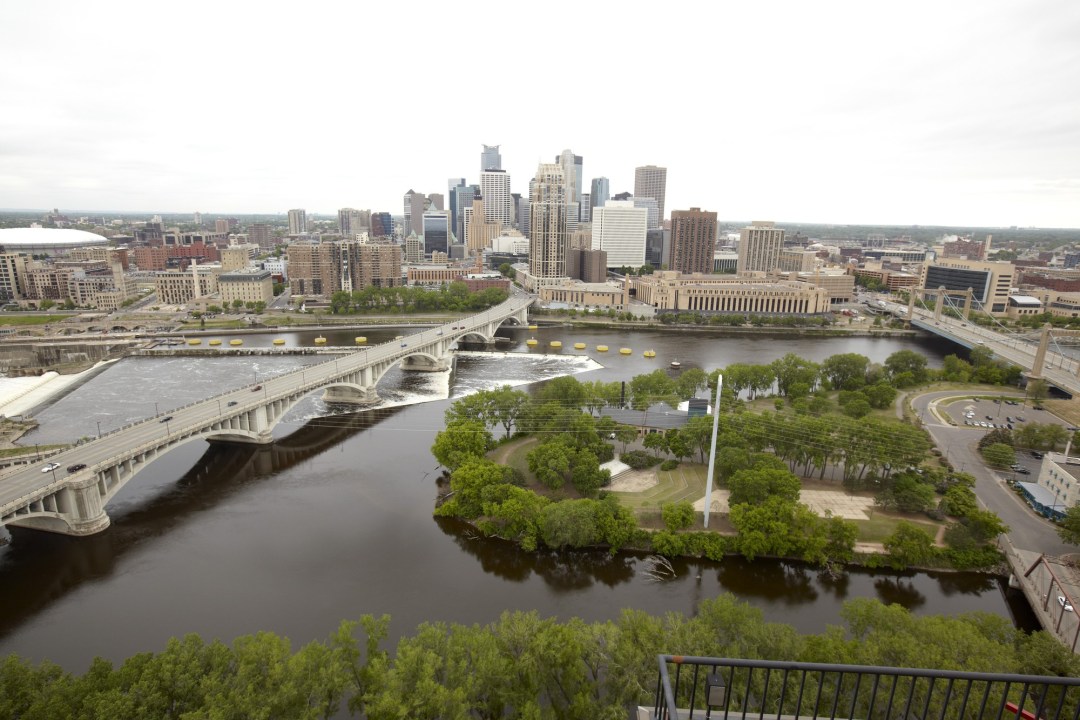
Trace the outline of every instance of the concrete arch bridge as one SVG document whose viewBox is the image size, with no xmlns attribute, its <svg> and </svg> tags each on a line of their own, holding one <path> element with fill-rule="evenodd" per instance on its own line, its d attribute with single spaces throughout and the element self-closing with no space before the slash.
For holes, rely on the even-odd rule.
<svg viewBox="0 0 1080 720">
<path fill-rule="evenodd" d="M 532 297 L 514 297 L 489 310 L 383 344 L 364 349 L 172 410 L 165 418 L 151 418 L 131 424 L 34 464 L 17 468 L 0 477 L 0 525 L 12 525 L 72 535 L 88 535 L 102 531 L 110 525 L 104 506 L 143 468 L 169 450 L 192 441 L 268 444 L 273 441 L 272 430 L 295 404 L 312 391 L 323 390 L 325 401 L 363 406 L 377 402 L 376 385 L 385 372 L 398 363 L 406 370 L 439 371 L 448 369 L 458 341 L 492 343 L 497 329 L 504 323 L 527 324 L 527 309 Z M 58 465 L 46 470 L 45 461 Z"/>
</svg>

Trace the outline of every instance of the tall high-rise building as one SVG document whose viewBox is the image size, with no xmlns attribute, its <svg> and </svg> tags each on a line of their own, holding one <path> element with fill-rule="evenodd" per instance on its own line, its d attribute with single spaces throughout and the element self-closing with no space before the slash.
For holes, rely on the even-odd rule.
<svg viewBox="0 0 1080 720">
<path fill-rule="evenodd" d="M 403 204 L 404 224 L 403 233 L 406 237 L 411 232 L 421 235 L 423 234 L 423 226 L 422 217 L 428 202 L 427 198 L 421 193 L 417 193 L 411 189 L 403 196 Z"/>
<path fill-rule="evenodd" d="M 567 189 L 567 203 L 580 202 L 580 196 L 582 192 L 582 178 L 583 160 L 582 156 L 575 155 L 571 150 L 565 149 L 554 161 L 562 166 Z"/>
<path fill-rule="evenodd" d="M 362 233 L 370 233 L 371 213 L 367 210 L 359 210 L 351 208 L 344 208 L 338 210 L 338 223 L 339 231 L 343 238 L 351 239 Z"/>
<path fill-rule="evenodd" d="M 509 227 L 511 222 L 511 207 L 510 176 L 503 170 L 488 170 L 480 173 L 480 190 L 483 200 L 485 221 L 491 223 L 496 222 L 505 227 Z"/>
<path fill-rule="evenodd" d="M 580 202 L 579 215 L 579 223 L 587 223 L 591 222 L 592 215 L 591 198 L 590 193 L 582 193 Z"/>
<path fill-rule="evenodd" d="M 371 224 L 369 234 L 371 238 L 384 238 L 393 236 L 393 221 L 390 212 L 377 212 L 371 214 Z"/>
<path fill-rule="evenodd" d="M 482 145 L 483 149 L 481 155 L 481 164 L 480 171 L 483 172 L 487 170 L 501 170 L 502 168 L 500 149 L 499 145 L 490 146 L 488 145 Z"/>
<path fill-rule="evenodd" d="M 657 201 L 660 223 L 662 224 L 665 218 L 666 176 L 666 168 L 649 165 L 635 168 L 635 174 L 634 197 L 651 197 Z"/>
<path fill-rule="evenodd" d="M 430 210 L 438 210 L 440 211 L 445 210 L 445 199 L 443 195 L 439 193 L 433 193 L 427 196 L 425 207 L 425 211 Z"/>
<path fill-rule="evenodd" d="M 466 182 L 465 178 L 450 178 L 448 181 L 448 191 L 447 198 L 451 221 L 451 229 L 456 236 L 461 239 L 459 231 L 459 223 L 461 207 L 458 203 L 458 188 L 462 188 L 466 187 Z"/>
<path fill-rule="evenodd" d="M 632 201 L 634 206 L 644 208 L 648 211 L 648 225 L 649 229 L 657 229 L 661 224 L 659 214 L 659 207 L 657 201 L 651 197 L 643 197 L 633 196 Z"/>
<path fill-rule="evenodd" d="M 465 211 L 471 207 L 474 199 L 480 192 L 480 185 L 473 184 L 467 185 L 463 184 L 453 187 L 450 204 L 451 211 L 452 229 L 459 242 L 464 242 L 466 237 L 464 218 Z"/>
<path fill-rule="evenodd" d="M 424 254 L 429 257 L 435 252 L 449 253 L 450 239 L 449 215 L 446 211 L 433 209 L 424 213 L 422 217 L 423 228 Z"/>
<path fill-rule="evenodd" d="M 486 249 L 491 248 L 492 240 L 500 235 L 503 227 L 501 223 L 486 221 L 486 215 L 485 200 L 478 198 L 473 201 L 472 206 L 466 213 L 468 218 L 467 227 L 467 234 L 465 239 L 468 255 L 480 255 Z"/>
<path fill-rule="evenodd" d="M 598 207 L 603 207 L 610 198 L 610 180 L 605 177 L 593 178 L 591 184 L 590 201 L 591 209 Z"/>
<path fill-rule="evenodd" d="M 738 248 L 737 273 L 760 272 L 770 272 L 776 270 L 779 265 L 780 253 L 784 243 L 785 230 L 775 228 L 773 221 L 753 221 L 751 225 L 740 230 L 740 240 Z"/>
<path fill-rule="evenodd" d="M 361 243 L 354 241 L 331 241 L 322 243 L 300 242 L 291 244 L 287 251 L 290 289 L 294 295 L 313 295 L 329 297 L 335 292 L 359 290 L 369 286 L 382 287 L 396 287 L 402 284 L 401 264 L 402 246 L 391 244 Z"/>
<path fill-rule="evenodd" d="M 288 214 L 289 235 L 299 235 L 307 232 L 307 226 L 306 211 L 302 209 L 289 209 Z"/>
<path fill-rule="evenodd" d="M 647 226 L 647 209 L 635 207 L 631 201 L 610 201 L 603 207 L 596 207 L 592 222 L 591 249 L 606 251 L 608 267 L 621 267 L 625 266 L 637 268 L 645 264 L 645 257 Z"/>
<path fill-rule="evenodd" d="M 248 236 L 249 242 L 258 245 L 259 249 L 268 250 L 273 248 L 273 240 L 269 224 L 265 223 L 252 223 L 248 228 Z"/>
<path fill-rule="evenodd" d="M 228 219 L 222 219 L 220 218 L 215 220 L 215 232 L 222 233 L 226 233 L 230 232 L 230 227 Z"/>
<path fill-rule="evenodd" d="M 670 265 L 672 270 L 684 273 L 711 273 L 717 233 L 717 212 L 703 211 L 697 207 L 684 211 L 673 211 L 671 217 L 671 258 Z"/>
<path fill-rule="evenodd" d="M 566 255 L 569 245 L 569 236 L 567 232 L 567 222 L 568 202 L 566 181 L 561 164 L 545 164 L 541 163 L 530 185 L 529 207 L 530 211 L 529 251 L 529 273 L 542 284 L 566 275 Z"/>
</svg>

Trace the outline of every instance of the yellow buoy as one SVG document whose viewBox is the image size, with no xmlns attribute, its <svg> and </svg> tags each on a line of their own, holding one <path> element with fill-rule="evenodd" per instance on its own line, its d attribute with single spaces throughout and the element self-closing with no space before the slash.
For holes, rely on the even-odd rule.
<svg viewBox="0 0 1080 720">
<path fill-rule="evenodd" d="M 585 349 L 586 345 L 585 343 L 578 342 L 574 344 L 574 348 L 577 349 Z"/>
<path fill-rule="evenodd" d="M 273 340 L 273 344 L 276 345 L 284 345 L 286 342 L 286 340 L 282 338 L 277 338 Z"/>
<path fill-rule="evenodd" d="M 529 346 L 534 346 L 538 344 L 538 342 L 535 338 L 531 338 L 527 340 L 526 344 Z"/>
<path fill-rule="evenodd" d="M 632 353 L 632 349 L 628 348 L 623 347 L 625 348 L 620 348 L 619 352 L 623 355 L 628 355 Z"/>
<path fill-rule="evenodd" d="M 208 344 L 211 346 L 217 346 L 221 345 L 221 340 L 219 339 L 211 339 Z"/>
<path fill-rule="evenodd" d="M 313 341 L 317 344 L 326 344 L 327 341 L 325 337 L 321 336 L 318 337 Z"/>
<path fill-rule="evenodd" d="M 607 352 L 608 350 L 608 346 L 604 345 L 599 345 L 595 348 L 600 352 Z"/>
<path fill-rule="evenodd" d="M 538 326 L 534 325 L 529 325 L 528 328 L 530 330 L 536 330 Z"/>
<path fill-rule="evenodd" d="M 243 341 L 240 339 L 233 339 L 229 341 L 230 346 L 239 346 L 243 344 Z"/>
<path fill-rule="evenodd" d="M 194 346 L 201 345 L 202 340 L 197 338 L 194 338 L 187 341 L 188 345 Z"/>
<path fill-rule="evenodd" d="M 560 348 L 563 346 L 562 345 L 561 341 L 555 340 L 554 340 L 550 342 L 550 347 L 555 348 Z"/>
<path fill-rule="evenodd" d="M 656 355 L 655 351 L 650 349 L 651 350 L 648 350 L 644 351 L 644 357 L 648 358 L 652 358 L 656 356 Z"/>
<path fill-rule="evenodd" d="M 354 339 L 356 344 L 362 344 L 366 343 L 367 339 L 365 336 L 359 336 Z"/>
</svg>

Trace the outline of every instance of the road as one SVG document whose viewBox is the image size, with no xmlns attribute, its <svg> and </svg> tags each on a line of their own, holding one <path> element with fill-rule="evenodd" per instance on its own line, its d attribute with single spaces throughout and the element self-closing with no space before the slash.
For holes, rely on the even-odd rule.
<svg viewBox="0 0 1080 720">
<path fill-rule="evenodd" d="M 936 444 L 956 469 L 962 468 L 976 478 L 976 494 L 985 507 L 997 514 L 1010 529 L 1008 534 L 1015 546 L 1022 549 L 1058 556 L 1076 552 L 1077 548 L 1062 542 L 1057 534 L 1055 525 L 1038 515 L 1017 495 L 1007 485 L 1004 478 L 986 466 L 977 450 L 978 439 L 988 430 L 963 426 L 952 426 L 942 422 L 930 410 L 930 406 L 944 399 L 972 395 L 962 391 L 954 390 L 922 394 L 912 399 L 912 405 Z M 1033 481 L 1037 476 L 1037 471 L 1025 479 Z"/>
</svg>

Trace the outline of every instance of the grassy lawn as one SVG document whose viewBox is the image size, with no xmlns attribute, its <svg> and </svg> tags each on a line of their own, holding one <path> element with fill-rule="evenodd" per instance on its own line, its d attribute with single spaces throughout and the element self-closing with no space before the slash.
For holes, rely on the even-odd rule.
<svg viewBox="0 0 1080 720">
<path fill-rule="evenodd" d="M 928 519 L 917 519 L 894 516 L 875 511 L 871 519 L 853 521 L 858 527 L 859 532 L 857 540 L 861 542 L 880 543 L 895 531 L 899 523 L 903 521 L 913 524 L 925 531 L 932 537 L 936 537 L 940 525 Z"/>
<path fill-rule="evenodd" d="M 681 464 L 672 471 L 655 470 L 658 480 L 656 485 L 642 492 L 613 492 L 612 495 L 619 499 L 620 503 L 636 511 L 652 509 L 658 511 L 663 504 L 672 502 L 687 501 L 692 503 L 702 497 L 705 492 L 707 470 L 706 466 Z"/>
<path fill-rule="evenodd" d="M 59 315 L 29 315 L 10 313 L 0 313 L 0 326 L 23 326 L 42 325 L 64 320 L 69 316 Z"/>
</svg>

